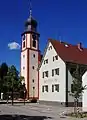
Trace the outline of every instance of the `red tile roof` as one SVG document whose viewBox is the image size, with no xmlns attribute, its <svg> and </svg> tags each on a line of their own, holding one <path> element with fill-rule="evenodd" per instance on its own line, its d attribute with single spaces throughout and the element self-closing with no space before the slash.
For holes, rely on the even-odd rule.
<svg viewBox="0 0 87 120">
<path fill-rule="evenodd" d="M 83 48 L 82 52 L 78 47 L 77 45 L 66 44 L 69 46 L 65 46 L 64 43 L 61 42 L 56 40 L 49 39 L 50 43 L 51 42 L 57 53 L 61 58 L 62 59 L 66 62 L 78 63 L 79 64 L 87 65 L 87 48 Z"/>
</svg>

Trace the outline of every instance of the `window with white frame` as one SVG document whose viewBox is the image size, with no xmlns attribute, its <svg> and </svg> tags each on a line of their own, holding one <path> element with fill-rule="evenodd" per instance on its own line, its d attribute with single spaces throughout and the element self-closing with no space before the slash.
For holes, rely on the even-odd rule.
<svg viewBox="0 0 87 120">
<path fill-rule="evenodd" d="M 45 78 L 43 77 L 48 77 L 48 71 L 46 71 L 42 73 L 42 77 Z"/>
<path fill-rule="evenodd" d="M 44 59 L 44 64 L 48 64 L 48 59 L 46 59 L 45 61 Z"/>
<path fill-rule="evenodd" d="M 44 71 L 42 74 L 42 78 L 44 78 Z"/>
<path fill-rule="evenodd" d="M 57 69 L 52 69 L 52 76 L 57 75 L 59 75 L 59 68 L 55 68 Z"/>
<path fill-rule="evenodd" d="M 48 85 L 44 85 L 46 86 L 42 86 L 42 92 L 48 92 Z"/>
<path fill-rule="evenodd" d="M 48 92 L 48 85 L 45 86 L 45 91 Z"/>
<path fill-rule="evenodd" d="M 59 75 L 59 68 L 55 69 L 55 74 L 58 75 Z"/>
<path fill-rule="evenodd" d="M 54 56 L 53 57 L 53 61 L 58 60 L 58 55 Z"/>
<path fill-rule="evenodd" d="M 44 92 L 44 86 L 42 86 L 42 92 Z"/>
<path fill-rule="evenodd" d="M 48 71 L 45 71 L 45 77 L 48 77 Z"/>
<path fill-rule="evenodd" d="M 58 60 L 58 55 L 56 55 L 55 58 L 55 60 Z"/>
<path fill-rule="evenodd" d="M 71 92 L 74 93 L 74 88 L 73 90 L 74 87 L 72 83 L 71 86 Z"/>
<path fill-rule="evenodd" d="M 59 92 L 59 84 L 56 84 L 55 87 L 55 91 Z"/>
<path fill-rule="evenodd" d="M 54 85 L 52 85 L 52 92 L 54 92 Z"/>
<path fill-rule="evenodd" d="M 55 84 L 53 85 L 52 86 L 52 92 L 56 92 L 55 91 L 59 92 L 59 84 Z"/>
<path fill-rule="evenodd" d="M 52 71 L 52 76 L 54 76 L 54 68 Z"/>
</svg>

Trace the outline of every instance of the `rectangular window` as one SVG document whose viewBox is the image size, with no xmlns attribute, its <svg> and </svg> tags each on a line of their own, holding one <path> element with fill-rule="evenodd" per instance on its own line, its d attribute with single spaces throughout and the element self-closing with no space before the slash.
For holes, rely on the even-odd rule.
<svg viewBox="0 0 87 120">
<path fill-rule="evenodd" d="M 36 42 L 37 41 L 33 40 L 33 47 L 37 48 L 36 47 Z"/>
<path fill-rule="evenodd" d="M 44 63 L 45 65 L 45 60 Z"/>
<path fill-rule="evenodd" d="M 48 59 L 46 59 L 45 61 L 44 59 L 44 64 L 47 64 L 48 63 Z"/>
<path fill-rule="evenodd" d="M 45 86 L 45 91 L 48 92 L 48 85 Z"/>
<path fill-rule="evenodd" d="M 58 60 L 58 56 L 56 54 L 55 59 Z"/>
<path fill-rule="evenodd" d="M 54 85 L 52 85 L 52 92 L 54 92 Z"/>
<path fill-rule="evenodd" d="M 46 61 L 46 63 L 48 63 L 48 59 L 44 61 Z"/>
<path fill-rule="evenodd" d="M 45 71 L 45 77 L 48 77 L 48 71 Z"/>
<path fill-rule="evenodd" d="M 42 92 L 44 92 L 44 86 L 42 86 Z"/>
<path fill-rule="evenodd" d="M 73 84 L 71 84 L 71 92 L 74 93 L 73 86 Z"/>
<path fill-rule="evenodd" d="M 25 40 L 23 43 L 23 49 L 25 46 Z"/>
<path fill-rule="evenodd" d="M 53 56 L 53 60 L 54 62 L 54 58 Z"/>
<path fill-rule="evenodd" d="M 43 71 L 42 76 L 44 79 L 44 73 Z"/>
<path fill-rule="evenodd" d="M 58 55 L 54 56 L 53 57 L 53 61 L 58 60 Z"/>
<path fill-rule="evenodd" d="M 52 76 L 54 76 L 54 70 L 52 70 Z"/>
<path fill-rule="evenodd" d="M 55 69 L 55 74 L 58 75 L 59 75 L 59 68 Z"/>
<path fill-rule="evenodd" d="M 59 84 L 56 84 L 55 87 L 55 91 L 59 92 Z"/>
</svg>

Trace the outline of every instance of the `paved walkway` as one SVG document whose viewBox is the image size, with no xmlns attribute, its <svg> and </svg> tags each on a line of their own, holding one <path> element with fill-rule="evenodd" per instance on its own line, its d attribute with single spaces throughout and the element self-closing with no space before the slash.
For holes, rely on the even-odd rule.
<svg viewBox="0 0 87 120">
<path fill-rule="evenodd" d="M 1 115 L 6 115 L 4 114 L 8 115 L 12 115 L 15 117 L 19 117 L 14 119 L 14 120 L 79 120 L 80 119 L 65 117 L 63 116 L 63 112 L 66 112 L 73 111 L 73 108 L 69 108 L 56 106 L 51 106 L 39 104 L 37 103 L 38 104 L 31 103 L 33 104 L 29 103 L 26 103 L 25 106 L 22 104 L 14 104 L 14 106 L 9 105 L 11 104 L 6 105 L 8 104 L 1 104 L 0 106 L 0 117 L 2 117 Z M 10 118 L 8 119 L 11 120 L 13 119 L 9 119 L 13 116 L 6 116 Z M 6 119 L 2 119 L 0 118 L 0 120 L 4 120 Z M 82 120 L 87 120 L 87 118 L 85 119 Z M 22 119 L 22 118 L 24 115 L 24 118 Z M 17 115 L 18 116 L 15 116 L 13 115 Z M 20 117 L 21 119 L 19 119 Z"/>
</svg>

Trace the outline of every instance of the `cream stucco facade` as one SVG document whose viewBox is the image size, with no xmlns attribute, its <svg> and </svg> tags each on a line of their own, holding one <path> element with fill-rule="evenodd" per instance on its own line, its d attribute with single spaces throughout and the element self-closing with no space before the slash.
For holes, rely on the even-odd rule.
<svg viewBox="0 0 87 120">
<path fill-rule="evenodd" d="M 59 102 L 61 105 L 61 103 L 65 105 L 66 105 L 67 102 L 69 106 L 70 105 L 73 104 L 74 100 L 74 97 L 70 96 L 71 92 L 72 87 L 71 89 L 73 79 L 72 75 L 70 71 L 70 67 L 68 67 L 68 66 L 61 58 L 56 51 L 51 43 L 52 42 L 49 42 L 46 49 L 45 50 L 45 51 L 41 64 L 39 71 L 40 76 L 39 77 L 39 83 L 40 81 L 39 90 L 40 95 L 39 99 L 40 101 L 44 101 Z M 53 68 L 55 70 L 57 67 L 59 70 L 59 74 L 57 75 L 54 74 L 52 77 L 52 72 Z M 57 85 L 59 86 L 59 90 L 57 92 L 56 90 L 52 91 L 53 87 L 53 85 Z M 44 71 L 48 71 L 48 77 L 43 77 L 43 72 L 46 72 Z M 58 56 L 58 59 L 57 60 L 53 60 L 53 56 L 54 57 L 57 56 Z M 82 97 L 80 97 L 79 102 L 82 102 Z M 48 86 L 48 89 L 48 91 L 42 89 L 46 89 L 47 89 L 47 88 L 44 87 L 47 86 Z M 48 62 L 44 64 L 45 60 L 48 60 Z"/>
<path fill-rule="evenodd" d="M 39 100 L 48 101 L 63 102 L 65 102 L 66 98 L 65 94 L 66 90 L 66 66 L 63 60 L 58 56 L 58 60 L 54 60 L 53 62 L 53 56 L 54 58 L 57 54 L 51 43 L 49 43 L 48 48 L 47 46 L 46 52 L 44 56 L 42 64 L 39 71 L 40 76 L 39 80 L 40 84 L 39 88 L 40 94 Z M 56 75 L 52 76 L 52 69 L 56 69 L 58 68 L 59 70 L 59 75 Z M 59 85 L 59 91 L 56 91 L 54 87 L 54 92 L 52 92 L 52 85 Z M 44 91 L 43 93 L 42 91 L 42 87 L 44 86 L 47 85 L 48 87 L 48 92 Z M 48 77 L 43 78 L 43 72 L 46 72 L 44 71 L 48 71 Z M 45 60 L 48 59 L 48 63 L 46 64 L 44 64 L 44 60 Z M 52 47 L 52 49 L 48 49 L 50 48 L 51 45 Z"/>
<path fill-rule="evenodd" d="M 39 56 L 39 50 L 38 45 L 39 47 L 38 43 L 39 45 L 38 39 L 38 35 L 36 34 L 37 36 L 35 40 L 36 42 L 34 47 L 33 44 L 33 33 L 29 33 L 31 32 L 27 33 L 24 33 L 22 36 L 22 44 L 21 59 L 21 77 L 22 75 L 25 79 L 25 84 L 27 92 L 27 99 L 32 99 L 34 98 L 39 99 L 39 73 L 38 68 L 39 58 L 38 60 Z"/>
</svg>

